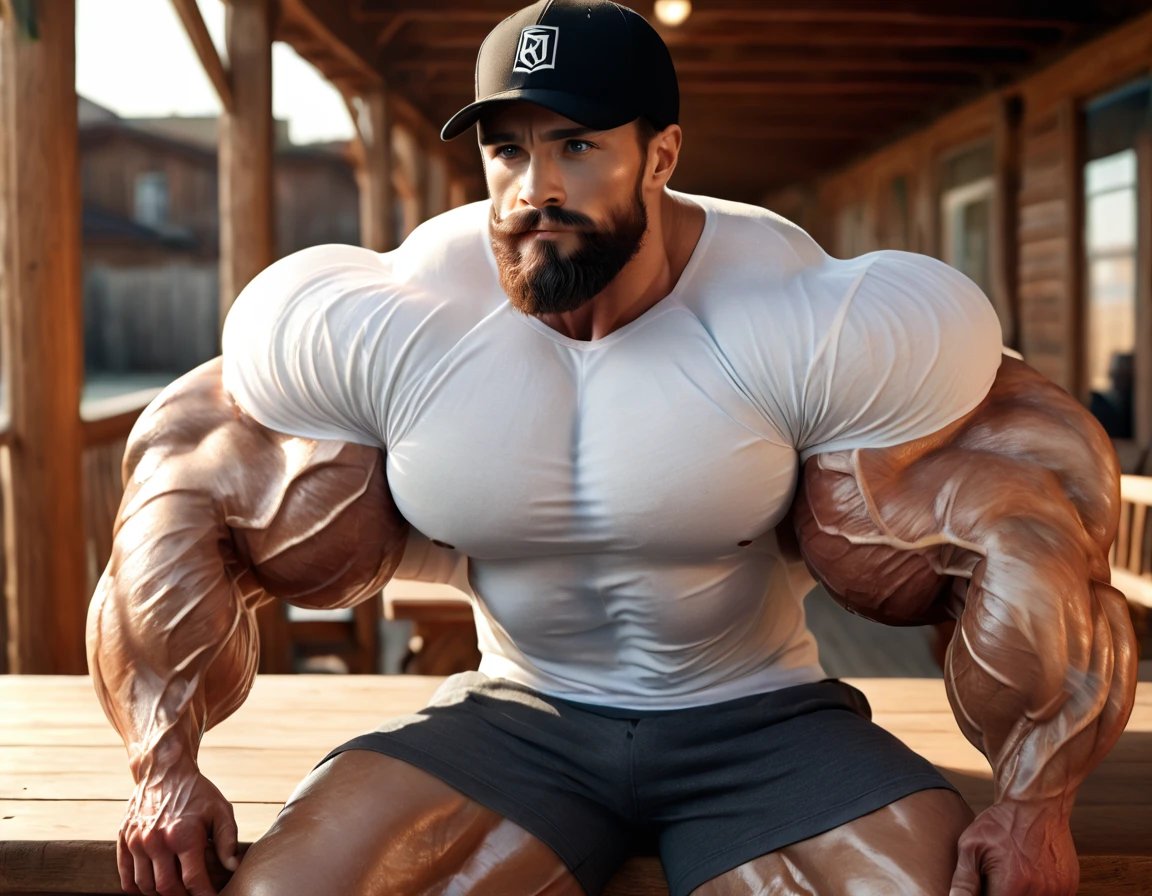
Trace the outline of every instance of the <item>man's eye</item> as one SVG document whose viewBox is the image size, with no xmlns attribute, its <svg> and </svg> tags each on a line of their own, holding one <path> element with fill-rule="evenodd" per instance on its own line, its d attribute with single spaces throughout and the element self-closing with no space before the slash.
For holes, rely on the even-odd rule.
<svg viewBox="0 0 1152 896">
<path fill-rule="evenodd" d="M 499 148 L 496 153 L 497 157 L 506 159 L 511 157 L 518 151 L 518 147 L 507 145 Z"/>
<path fill-rule="evenodd" d="M 578 154 L 583 154 L 587 152 L 592 148 L 592 144 L 587 141 L 581 140 L 569 140 L 568 145 L 569 149 Z"/>
</svg>

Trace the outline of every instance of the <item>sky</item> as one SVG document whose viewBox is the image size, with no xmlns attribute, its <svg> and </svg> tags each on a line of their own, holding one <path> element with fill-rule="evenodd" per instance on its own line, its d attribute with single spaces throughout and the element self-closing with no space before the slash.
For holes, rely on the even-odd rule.
<svg viewBox="0 0 1152 896">
<path fill-rule="evenodd" d="M 187 116 L 216 115 L 222 110 L 218 98 L 169 0 L 77 0 L 76 65 L 76 89 L 81 95 L 125 117 Z M 286 44 L 273 45 L 273 115 L 288 120 L 291 139 L 296 143 L 350 138 L 354 130 L 340 94 Z M 207 27 L 223 59 L 225 6 L 221 0 L 197 0 Z"/>
</svg>

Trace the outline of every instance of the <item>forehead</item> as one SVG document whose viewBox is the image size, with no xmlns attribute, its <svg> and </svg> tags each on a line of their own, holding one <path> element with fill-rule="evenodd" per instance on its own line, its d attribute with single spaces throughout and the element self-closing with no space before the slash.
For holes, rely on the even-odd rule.
<svg viewBox="0 0 1152 896">
<path fill-rule="evenodd" d="M 522 101 L 497 104 L 479 120 L 479 132 L 481 136 L 497 132 L 529 132 L 535 130 L 580 128 L 582 125 L 560 114 L 533 103 Z"/>
</svg>

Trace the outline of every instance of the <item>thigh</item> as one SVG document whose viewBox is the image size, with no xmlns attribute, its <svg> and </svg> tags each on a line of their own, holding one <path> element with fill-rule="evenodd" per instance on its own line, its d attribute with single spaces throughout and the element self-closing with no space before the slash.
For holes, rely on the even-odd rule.
<svg viewBox="0 0 1152 896">
<path fill-rule="evenodd" d="M 527 831 L 415 766 L 376 752 L 349 749 L 318 768 L 303 781 L 267 833 L 250 848 L 223 896 L 288 896 L 323 893 L 387 894 L 391 896 L 419 896 L 433 893 L 451 896 L 513 892 L 527 896 L 577 896 L 582 892 L 574 877 L 551 849 Z"/>
<path fill-rule="evenodd" d="M 947 896 L 957 862 L 957 840 L 975 816 L 960 796 L 949 790 L 931 789 L 916 792 L 873 812 L 831 830 L 751 860 L 719 876 L 693 891 L 693 896 L 905 896 Z"/>
</svg>

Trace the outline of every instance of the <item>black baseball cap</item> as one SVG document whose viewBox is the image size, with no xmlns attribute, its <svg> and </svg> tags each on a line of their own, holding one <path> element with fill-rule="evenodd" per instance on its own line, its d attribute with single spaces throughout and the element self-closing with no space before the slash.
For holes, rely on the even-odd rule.
<svg viewBox="0 0 1152 896">
<path fill-rule="evenodd" d="M 441 138 L 448 141 L 467 131 L 492 104 L 523 100 L 548 108 L 584 126 L 598 130 L 618 127 L 643 116 L 661 129 L 679 120 L 679 96 L 677 80 L 671 56 L 661 37 L 643 17 L 631 9 L 606 0 L 541 0 L 502 21 L 485 39 L 479 51 L 475 73 L 475 101 L 455 114 L 442 128 Z"/>
</svg>

